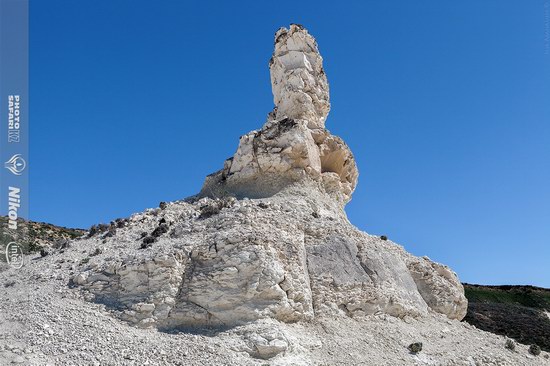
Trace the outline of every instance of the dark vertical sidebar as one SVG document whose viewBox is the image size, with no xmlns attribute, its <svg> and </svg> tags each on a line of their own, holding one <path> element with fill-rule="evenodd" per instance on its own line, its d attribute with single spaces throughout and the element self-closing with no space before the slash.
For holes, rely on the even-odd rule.
<svg viewBox="0 0 550 366">
<path fill-rule="evenodd" d="M 28 81 L 28 0 L 0 0 L 0 160 L 0 251 L 0 258 L 14 268 L 20 268 L 24 263 L 23 253 L 29 249 L 26 221 L 29 213 L 29 139 L 29 104 Z"/>
</svg>

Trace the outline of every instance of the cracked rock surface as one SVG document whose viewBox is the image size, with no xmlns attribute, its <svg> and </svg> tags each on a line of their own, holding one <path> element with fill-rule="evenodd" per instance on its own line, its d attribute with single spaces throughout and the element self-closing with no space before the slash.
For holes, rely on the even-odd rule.
<svg viewBox="0 0 550 366">
<path fill-rule="evenodd" d="M 117 317 L 143 328 L 173 329 L 206 326 L 229 327 L 268 317 L 286 323 L 311 320 L 316 316 L 330 315 L 351 317 L 384 313 L 398 317 L 427 315 L 431 311 L 440 312 L 453 319 L 462 319 L 465 311 L 462 288 L 451 270 L 426 258 L 415 258 L 398 245 L 359 231 L 349 223 L 337 204 L 330 205 L 330 196 L 310 188 L 293 185 L 269 199 L 211 199 L 206 197 L 190 202 L 181 201 L 168 204 L 164 209 L 154 209 L 132 216 L 125 227 L 117 230 L 115 234 L 83 239 L 85 247 L 106 247 L 77 267 L 71 283 L 85 290 L 91 300 L 107 305 Z M 143 232 L 154 232 L 160 225 L 167 225 L 167 230 L 145 249 L 140 244 Z M 209 207 L 223 207 L 218 213 L 203 217 L 203 212 L 210 212 Z M 327 205 L 319 205 L 325 198 Z"/>
<path fill-rule="evenodd" d="M 71 246 L 63 251 L 57 250 L 44 258 L 37 254 L 26 258 L 26 264 L 20 269 L 0 266 L 0 365 L 66 366 L 71 365 L 114 365 L 118 366 L 135 365 L 256 365 L 388 365 L 492 365 L 496 366 L 549 365 L 548 353 L 543 351 L 538 357 L 529 354 L 527 345 L 517 344 L 514 352 L 505 348 L 506 338 L 479 330 L 466 323 L 448 319 L 445 315 L 435 313 L 427 316 L 398 318 L 385 314 L 345 316 L 316 316 L 313 320 L 287 323 L 267 318 L 228 328 L 206 327 L 168 331 L 154 327 L 141 328 L 119 319 L 118 314 L 110 305 L 91 301 L 87 292 L 68 285 L 72 278 L 87 266 L 80 264 L 83 259 L 90 258 L 90 262 L 99 260 L 108 253 L 92 256 L 96 249 L 91 244 L 106 247 L 106 252 L 116 251 L 116 244 L 96 238 L 71 242 Z M 422 342 L 423 350 L 414 355 L 406 348 L 413 342 Z M 152 306 L 138 306 L 141 311 L 150 311 Z"/>
</svg>

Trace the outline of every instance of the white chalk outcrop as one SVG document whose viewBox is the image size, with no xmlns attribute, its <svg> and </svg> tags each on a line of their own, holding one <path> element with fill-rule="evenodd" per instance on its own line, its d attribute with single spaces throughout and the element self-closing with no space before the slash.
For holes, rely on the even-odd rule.
<svg viewBox="0 0 550 366">
<path fill-rule="evenodd" d="M 374 365 L 492 365 L 507 366 L 548 365 L 548 352 L 536 357 L 528 353 L 528 346 L 517 344 L 515 352 L 505 348 L 506 337 L 488 333 L 459 320 L 465 316 L 467 304 L 462 286 L 452 270 L 425 257 L 415 257 L 388 239 L 361 232 L 348 221 L 343 207 L 350 200 L 357 181 L 357 169 L 351 152 L 344 142 L 324 128 L 329 106 L 328 85 L 315 40 L 299 25 L 277 31 L 275 49 L 270 67 L 276 107 L 263 127 L 242 137 L 236 153 L 220 171 L 208 177 L 200 194 L 182 201 L 166 203 L 107 225 L 95 225 L 83 238 L 57 243 L 42 254 L 26 255 L 23 268 L 12 268 L 0 262 L 0 364 L 49 365 L 206 365 L 249 366 Z M 424 344 L 420 353 L 409 352 L 409 344 Z"/>
<path fill-rule="evenodd" d="M 99 244 L 108 248 L 83 263 L 72 281 L 86 291 L 90 299 L 108 305 L 117 316 L 139 326 L 169 329 L 203 326 L 230 327 L 265 318 L 287 323 L 306 321 L 325 316 L 359 317 L 377 314 L 387 314 L 397 317 L 421 317 L 440 312 L 452 320 L 465 317 L 467 303 L 462 286 L 451 269 L 425 258 L 414 257 L 395 243 L 362 232 L 349 223 L 343 209 L 357 185 L 358 172 L 353 155 L 345 143 L 325 129 L 325 122 L 330 106 L 327 80 L 315 39 L 302 27 L 292 24 L 290 29 L 280 29 L 275 35 L 275 48 L 270 66 L 275 108 L 262 128 L 242 136 L 235 155 L 226 161 L 222 170 L 209 176 L 198 196 L 135 215 L 122 223 L 114 223 L 113 229 L 87 239 L 91 248 Z M 285 339 L 275 336 L 265 337 L 261 347 L 268 356 L 285 350 Z"/>
<path fill-rule="evenodd" d="M 294 182 L 308 180 L 315 182 L 323 190 L 328 193 L 342 205 L 349 201 L 357 183 L 358 172 L 353 155 L 348 147 L 342 140 L 325 129 L 325 121 L 330 109 L 328 84 L 315 39 L 300 25 L 291 25 L 290 29 L 281 28 L 275 35 L 275 49 L 269 64 L 275 107 L 260 130 L 252 131 L 241 137 L 237 151 L 234 156 L 226 161 L 222 170 L 208 177 L 200 195 L 217 196 L 235 195 L 236 197 L 261 198 L 272 196 Z"/>
<path fill-rule="evenodd" d="M 301 25 L 292 24 L 289 29 L 281 28 L 275 35 L 275 49 L 269 64 L 275 108 L 274 113 L 274 118 L 279 121 L 285 118 L 298 119 L 307 121 L 307 127 L 314 129 L 324 128 L 326 118 L 330 109 L 328 82 L 323 67 L 323 60 L 319 52 L 316 41 Z"/>
</svg>

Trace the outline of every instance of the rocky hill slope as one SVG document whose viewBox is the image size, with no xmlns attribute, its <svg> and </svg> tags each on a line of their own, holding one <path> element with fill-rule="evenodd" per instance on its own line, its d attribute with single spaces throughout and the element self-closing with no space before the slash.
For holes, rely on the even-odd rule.
<svg viewBox="0 0 550 366">
<path fill-rule="evenodd" d="M 86 265 L 74 279 L 74 283 L 93 295 L 93 299 L 121 311 L 120 318 L 139 326 L 171 329 L 198 326 L 233 326 L 269 317 L 284 322 L 309 321 L 320 315 L 355 316 L 383 313 L 398 317 L 427 315 L 434 311 L 460 321 L 465 316 L 467 304 L 461 283 L 450 269 L 427 258 L 416 258 L 398 246 L 361 232 L 349 223 L 343 208 L 350 199 L 357 182 L 358 172 L 352 153 L 344 142 L 326 129 L 324 123 L 330 107 L 327 81 L 315 40 L 303 27 L 294 25 L 277 33 L 270 68 L 275 107 L 262 128 L 241 136 L 237 152 L 226 161 L 222 170 L 208 176 L 199 195 L 177 205 L 169 205 L 158 211 L 134 215 L 121 227 L 108 232 L 102 239 L 121 250 L 105 250 Z M 258 204 L 251 204 L 248 199 L 262 199 Z M 98 240 L 91 237 L 90 246 Z"/>
<path fill-rule="evenodd" d="M 8 218 L 4 216 L 0 216 L 0 226 L 2 230 L 0 234 L 0 247 L 4 247 L 9 243 L 15 241 L 21 244 L 25 253 L 39 252 L 43 248 L 48 248 L 63 245 L 64 242 L 74 239 L 86 234 L 88 232 L 82 229 L 68 228 L 42 222 L 29 221 L 18 218 L 19 227 L 25 227 L 16 232 L 7 228 L 7 224 Z M 3 253 L 0 253 L 0 259 L 3 259 Z M 22 237 L 18 237 L 19 233 L 23 233 Z"/>
<path fill-rule="evenodd" d="M 0 357 L 4 363 L 75 365 L 518 365 L 546 365 L 548 354 L 532 355 L 521 344 L 513 351 L 504 348 L 504 337 L 484 332 L 460 321 L 466 315 L 467 303 L 462 285 L 453 270 L 426 257 L 415 257 L 390 240 L 361 232 L 348 221 L 344 209 L 357 184 L 358 172 L 353 155 L 345 143 L 324 127 L 330 107 L 328 84 L 316 41 L 301 25 L 291 25 L 289 29 L 282 28 L 275 34 L 275 49 L 269 64 L 275 107 L 262 127 L 241 137 L 235 155 L 224 163 L 221 170 L 207 177 L 200 193 L 182 201 L 165 203 L 105 226 L 95 226 L 86 237 L 76 239 L 44 256 L 26 256 L 27 263 L 20 269 L 4 267 L 0 275 L 5 290 L 0 296 Z"/>
<path fill-rule="evenodd" d="M 468 302 L 468 309 L 464 321 L 480 329 L 506 336 L 526 345 L 536 344 L 546 351 L 550 351 L 550 289 L 541 288 L 533 286 L 511 285 L 491 286 L 485 285 L 463 284 Z M 32 240 L 29 246 L 37 252 L 44 248 L 47 253 L 54 252 L 72 239 L 100 233 L 107 234 L 126 224 L 127 220 L 123 219 L 118 219 L 108 224 L 93 225 L 88 231 L 56 226 L 48 223 L 28 221 L 21 223 L 28 225 Z M 13 236 L 4 234 L 2 238 L 3 246 L 14 240 Z M 165 208 L 167 204 L 161 202 L 161 207 Z M 5 222 L 5 217 L 0 217 L 0 221 Z M 88 257 L 82 258 L 85 262 Z M 91 252 L 92 257 L 96 252 Z"/>
<path fill-rule="evenodd" d="M 464 320 L 480 329 L 507 336 L 527 345 L 536 344 L 546 351 L 550 351 L 550 290 L 532 286 L 514 286 L 510 285 L 496 286 L 486 286 L 465 284 L 465 292 L 469 302 L 468 311 Z"/>
</svg>

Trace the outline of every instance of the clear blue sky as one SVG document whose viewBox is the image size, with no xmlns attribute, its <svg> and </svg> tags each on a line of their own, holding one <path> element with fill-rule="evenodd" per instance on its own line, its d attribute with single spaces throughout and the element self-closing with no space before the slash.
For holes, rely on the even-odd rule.
<svg viewBox="0 0 550 366">
<path fill-rule="evenodd" d="M 549 15 L 543 0 L 392 1 L 322 2 L 205 1 L 67 0 L 31 1 L 30 57 L 31 135 L 31 219 L 75 227 L 86 227 L 157 206 L 160 201 L 177 200 L 198 192 L 206 175 L 221 168 L 224 159 L 234 154 L 240 135 L 261 126 L 273 106 L 268 67 L 275 30 L 291 23 L 303 23 L 318 40 L 331 88 L 332 109 L 326 127 L 345 139 L 356 156 L 360 172 L 359 185 L 347 210 L 352 223 L 372 234 L 385 234 L 416 255 L 425 255 L 451 266 L 463 281 L 488 284 L 531 284 L 550 287 L 550 74 Z"/>
</svg>

